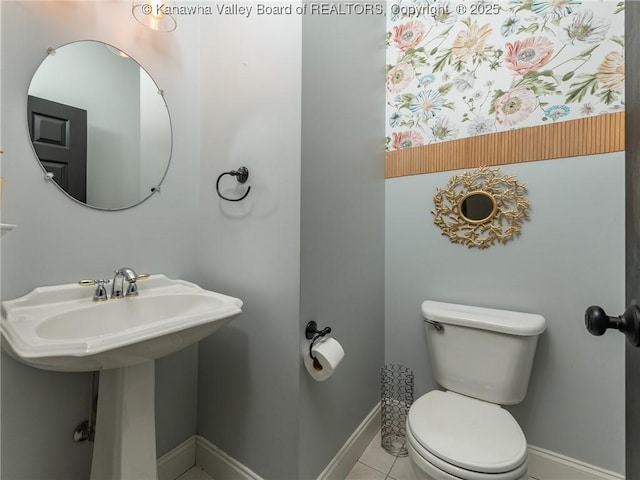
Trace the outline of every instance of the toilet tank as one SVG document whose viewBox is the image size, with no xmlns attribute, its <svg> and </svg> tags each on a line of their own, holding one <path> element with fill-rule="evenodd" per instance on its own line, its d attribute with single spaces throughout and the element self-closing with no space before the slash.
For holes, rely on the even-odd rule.
<svg viewBox="0 0 640 480">
<path fill-rule="evenodd" d="M 427 343 L 432 370 L 436 381 L 446 389 L 475 398 L 502 405 L 518 404 L 525 398 L 538 339 L 546 327 L 545 319 L 541 315 L 438 302 L 426 301 L 421 305 L 427 334 Z"/>
</svg>

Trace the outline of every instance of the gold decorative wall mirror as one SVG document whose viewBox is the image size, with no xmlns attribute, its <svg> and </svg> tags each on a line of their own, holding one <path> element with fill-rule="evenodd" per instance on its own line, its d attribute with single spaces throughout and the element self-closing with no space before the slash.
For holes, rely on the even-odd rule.
<svg viewBox="0 0 640 480">
<path fill-rule="evenodd" d="M 437 189 L 434 199 L 435 209 L 432 213 L 434 217 L 434 223 L 442 230 L 442 234 L 448 236 L 452 243 L 459 243 L 470 247 L 487 248 L 496 242 L 504 243 L 520 233 L 522 224 L 528 218 L 529 202 L 526 197 L 526 185 L 519 183 L 515 176 L 503 174 L 498 168 L 481 168 L 451 177 L 446 187 Z"/>
</svg>

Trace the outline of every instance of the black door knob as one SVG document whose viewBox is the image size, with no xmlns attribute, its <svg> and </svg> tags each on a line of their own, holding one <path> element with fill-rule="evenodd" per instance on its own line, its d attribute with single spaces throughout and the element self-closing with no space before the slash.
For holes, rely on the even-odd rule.
<svg viewBox="0 0 640 480">
<path fill-rule="evenodd" d="M 585 324 L 588 331 L 592 334 L 598 336 L 603 335 L 608 328 L 616 329 L 625 334 L 629 342 L 636 347 L 640 347 L 640 307 L 637 305 L 632 305 L 627 308 L 623 314 L 617 317 L 608 316 L 602 308 L 598 306 L 590 306 L 585 313 Z"/>
</svg>

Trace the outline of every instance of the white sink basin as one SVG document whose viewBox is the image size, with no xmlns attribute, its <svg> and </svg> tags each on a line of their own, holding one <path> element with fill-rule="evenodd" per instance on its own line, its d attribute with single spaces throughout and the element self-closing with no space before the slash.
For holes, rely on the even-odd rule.
<svg viewBox="0 0 640 480">
<path fill-rule="evenodd" d="M 139 296 L 98 302 L 92 300 L 93 288 L 72 284 L 36 288 L 25 296 L 12 300 L 2 302 L 2 347 L 16 359 L 34 367 L 57 371 L 90 371 L 130 366 L 170 354 L 199 341 L 241 314 L 242 300 L 206 290 L 192 283 L 170 279 L 163 275 L 152 275 L 146 280 L 138 282 Z"/>
</svg>

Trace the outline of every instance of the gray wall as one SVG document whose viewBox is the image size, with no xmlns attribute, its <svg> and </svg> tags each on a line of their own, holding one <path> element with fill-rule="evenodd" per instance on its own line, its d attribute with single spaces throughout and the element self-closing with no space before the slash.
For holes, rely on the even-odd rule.
<svg viewBox="0 0 640 480">
<path fill-rule="evenodd" d="M 367 15 L 331 16 L 308 15 L 303 18 L 302 103 L 302 203 L 301 304 L 300 327 L 303 331 L 308 321 L 315 320 L 321 328 L 329 325 L 345 350 L 346 356 L 333 377 L 322 383 L 313 381 L 305 369 L 301 369 L 299 479 L 316 478 L 379 400 L 379 370 L 384 362 L 384 112 L 377 100 L 384 97 L 384 17 Z M 300 347 L 303 352 L 309 347 L 305 339 Z"/>
<path fill-rule="evenodd" d="M 331 25 L 287 15 L 279 17 L 202 19 L 202 103 L 213 107 L 201 110 L 202 146 L 200 222 L 202 285 L 241 297 L 245 303 L 241 318 L 199 344 L 199 433 L 266 479 L 315 479 L 378 401 L 378 368 L 383 362 L 384 205 L 382 112 L 376 99 L 383 98 L 384 17 L 359 19 L 353 15 Z M 312 382 L 301 364 L 307 343 L 303 328 L 310 319 L 331 327 L 346 351 L 345 359 L 333 377 L 322 383 Z M 219 200 L 213 187 L 218 174 L 243 165 L 249 167 L 251 192 L 247 199 L 236 204 Z M 223 183 L 230 197 L 241 193 L 227 177 Z M 235 40 L 233 50 L 220 49 L 231 35 Z M 360 116 L 358 125 L 354 127 L 352 114 Z M 345 42 L 347 33 L 359 41 Z"/>
<path fill-rule="evenodd" d="M 197 23 L 189 27 L 186 18 L 181 29 L 169 37 L 156 35 L 133 22 L 127 2 L 24 2 L 2 1 L 2 87 L 1 98 L 2 128 L 3 222 L 17 224 L 17 229 L 2 236 L 2 299 L 10 299 L 22 295 L 39 285 L 75 282 L 81 278 L 107 276 L 118 266 L 128 265 L 140 272 L 161 272 L 170 276 L 196 280 L 198 131 L 193 129 L 199 106 L 197 100 L 199 59 L 191 46 L 197 43 Z M 26 92 L 32 75 L 46 54 L 46 48 L 84 38 L 103 40 L 125 50 L 145 66 L 165 91 L 174 126 L 174 149 L 171 169 L 160 194 L 134 209 L 117 212 L 96 211 L 75 203 L 46 181 L 30 146 L 26 121 Z M 2 479 L 87 479 L 91 457 L 91 445 L 73 443 L 71 435 L 76 425 L 88 417 L 90 375 L 41 371 L 24 366 L 2 353 L 2 414 Z M 159 455 L 192 435 L 196 428 L 196 382 L 195 375 L 197 348 L 192 348 L 157 363 L 157 439 Z"/>
<path fill-rule="evenodd" d="M 297 419 L 299 392 L 298 324 L 300 284 L 300 91 L 300 20 L 286 16 L 272 18 L 255 16 L 248 17 L 216 16 L 202 18 L 201 53 L 202 82 L 200 93 L 202 108 L 200 117 L 201 137 L 199 255 L 202 286 L 241 298 L 244 302 L 243 315 L 199 345 L 198 433 L 265 478 L 294 478 L 297 467 L 298 438 Z M 249 169 L 250 195 L 240 203 L 226 202 L 216 196 L 215 185 L 217 175 L 244 165 Z M 237 197 L 244 191 L 233 178 L 226 176 L 221 183 L 221 190 L 229 197 Z"/>
<path fill-rule="evenodd" d="M 620 312 L 624 301 L 624 152 L 505 166 L 500 170 L 515 175 L 528 186 L 532 220 L 525 223 L 520 237 L 504 245 L 499 244 L 482 251 L 450 243 L 433 223 L 433 196 L 437 187 L 444 187 L 454 171 L 387 180 L 386 196 L 386 360 L 405 364 L 415 371 L 417 395 L 436 387 L 429 369 L 420 305 L 423 300 L 428 299 L 538 313 L 547 318 L 548 328 L 540 340 L 528 394 L 523 403 L 511 409 L 530 443 L 617 472 L 624 472 L 624 336 L 611 334 L 600 338 L 589 336 L 584 327 L 584 309 L 595 303 L 612 312 Z"/>
</svg>

